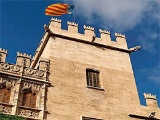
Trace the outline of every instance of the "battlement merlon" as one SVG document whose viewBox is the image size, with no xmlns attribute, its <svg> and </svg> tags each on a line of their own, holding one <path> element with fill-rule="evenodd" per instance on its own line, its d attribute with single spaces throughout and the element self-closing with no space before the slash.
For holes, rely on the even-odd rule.
<svg viewBox="0 0 160 120">
<path fill-rule="evenodd" d="M 31 55 L 29 55 L 25 53 L 23 53 L 17 52 L 17 57 L 16 64 L 22 66 L 29 67 L 31 63 Z"/>
<path fill-rule="evenodd" d="M 17 57 L 21 57 L 31 59 L 31 55 L 24 53 L 17 52 Z"/>
<path fill-rule="evenodd" d="M 126 36 L 123 34 L 119 33 L 115 33 L 116 40 L 117 44 L 118 42 L 122 48 L 128 48 L 127 45 L 126 40 Z"/>
<path fill-rule="evenodd" d="M 3 53 L 8 54 L 8 50 L 0 48 L 0 53 Z"/>
<path fill-rule="evenodd" d="M 83 28 L 84 26 L 84 34 L 90 38 L 93 38 L 91 37 L 95 36 L 95 32 L 93 31 L 95 31 L 94 27 L 84 25 Z"/>
<path fill-rule="evenodd" d="M 99 29 L 100 34 L 109 34 L 110 36 L 110 31 Z"/>
<path fill-rule="evenodd" d="M 149 93 L 150 94 L 144 93 L 145 100 L 146 99 L 152 99 L 157 100 L 156 97 L 156 95 L 153 95 Z"/>
<path fill-rule="evenodd" d="M 68 22 L 70 21 L 67 22 L 68 26 L 68 31 L 74 33 L 78 33 L 78 24 L 74 22 Z"/>
<path fill-rule="evenodd" d="M 50 60 L 46 59 L 41 57 L 39 61 L 39 70 L 49 71 Z"/>
<path fill-rule="evenodd" d="M 51 18 L 49 25 L 51 27 L 55 29 L 59 29 L 60 31 L 61 27 L 61 24 L 62 20 L 55 18 Z"/>
<path fill-rule="evenodd" d="M 68 21 L 67 23 L 68 25 L 68 30 L 65 30 L 61 29 L 62 21 L 62 20 L 56 18 L 52 18 L 50 21 L 50 22 L 47 29 L 46 28 L 46 25 L 45 28 L 46 30 L 49 30 L 51 33 L 59 35 L 68 37 L 76 39 L 81 39 L 81 40 L 90 42 L 94 41 L 94 43 L 98 43 L 103 45 L 107 45 L 115 47 L 124 49 L 128 49 L 126 41 L 126 39 L 125 35 L 118 33 L 115 34 L 116 38 L 116 41 L 113 41 L 111 40 L 110 31 L 100 29 L 99 31 L 101 35 L 100 36 L 102 37 L 98 38 L 95 35 L 95 31 L 94 27 L 84 25 L 83 28 L 84 26 L 84 34 L 79 33 L 78 30 L 79 27 L 77 23 Z"/>
<path fill-rule="evenodd" d="M 0 48 L 0 62 L 5 62 L 6 61 L 6 57 L 8 53 L 8 50 L 7 50 Z"/>
<path fill-rule="evenodd" d="M 106 44 L 111 42 L 110 31 L 99 29 L 100 35 L 100 37 L 102 41 L 102 43 L 106 45 Z"/>
<path fill-rule="evenodd" d="M 153 95 L 149 93 L 150 94 L 144 93 L 144 95 L 146 102 L 147 106 L 154 108 L 158 108 L 158 103 L 156 97 L 156 95 Z"/>
<path fill-rule="evenodd" d="M 126 39 L 125 35 L 120 33 L 115 33 L 115 37 L 117 38 L 118 37 L 125 38 Z"/>
</svg>

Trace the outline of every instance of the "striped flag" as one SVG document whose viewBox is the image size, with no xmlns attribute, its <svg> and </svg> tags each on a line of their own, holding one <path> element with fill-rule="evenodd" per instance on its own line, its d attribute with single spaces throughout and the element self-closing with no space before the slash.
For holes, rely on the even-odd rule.
<svg viewBox="0 0 160 120">
<path fill-rule="evenodd" d="M 45 11 L 45 14 L 49 16 L 60 16 L 64 14 L 73 14 L 74 6 L 71 6 L 67 4 L 56 3 L 58 4 L 53 4 L 48 6 Z"/>
</svg>

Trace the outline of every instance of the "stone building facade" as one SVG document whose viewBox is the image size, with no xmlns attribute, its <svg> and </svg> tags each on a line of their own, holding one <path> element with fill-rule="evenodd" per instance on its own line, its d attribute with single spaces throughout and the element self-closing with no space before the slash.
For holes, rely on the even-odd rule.
<svg viewBox="0 0 160 120">
<path fill-rule="evenodd" d="M 19 115 L 31 120 L 41 120 L 45 119 L 50 120 L 148 120 L 156 120 L 160 119 L 160 110 L 157 101 L 156 96 L 149 93 L 144 93 L 145 101 L 146 99 L 147 106 L 140 105 L 140 103 L 130 59 L 130 53 L 140 49 L 138 46 L 130 49 L 128 49 L 125 35 L 119 33 L 115 33 L 116 41 L 111 41 L 110 35 L 110 31 L 103 30 L 99 30 L 100 34 L 100 38 L 95 37 L 94 28 L 89 26 L 84 26 L 84 34 L 78 33 L 78 24 L 73 22 L 67 22 L 68 26 L 68 30 L 61 29 L 61 20 L 54 18 L 52 18 L 49 25 L 45 25 L 45 32 L 32 59 L 31 56 L 24 53 L 17 53 L 17 57 L 16 64 L 11 64 L 4 62 L 8 53 L 5 49 L 0 48 L 0 109 L 4 114 Z"/>
</svg>

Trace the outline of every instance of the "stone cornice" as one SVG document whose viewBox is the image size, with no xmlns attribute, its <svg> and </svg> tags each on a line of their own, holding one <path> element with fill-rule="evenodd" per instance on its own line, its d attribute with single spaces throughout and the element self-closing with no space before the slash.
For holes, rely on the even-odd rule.
<svg viewBox="0 0 160 120">
<path fill-rule="evenodd" d="M 111 46 L 98 43 L 87 41 L 82 40 L 80 39 L 67 36 L 61 35 L 54 33 L 50 30 L 49 29 L 50 36 L 58 37 L 63 38 L 67 40 L 69 40 L 83 43 L 96 46 L 104 48 L 106 48 L 119 51 L 129 53 L 131 53 L 131 51 L 127 49 L 124 49 L 116 47 Z"/>
</svg>

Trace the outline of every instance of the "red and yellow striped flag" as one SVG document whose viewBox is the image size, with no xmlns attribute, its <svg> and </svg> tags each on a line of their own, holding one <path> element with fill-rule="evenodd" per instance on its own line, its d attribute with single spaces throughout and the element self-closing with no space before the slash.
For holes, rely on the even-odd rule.
<svg viewBox="0 0 160 120">
<path fill-rule="evenodd" d="M 71 6 L 67 4 L 56 3 L 58 4 L 53 4 L 47 7 L 45 11 L 45 14 L 49 16 L 60 16 L 64 14 L 72 14 L 73 12 L 74 6 Z"/>
</svg>

